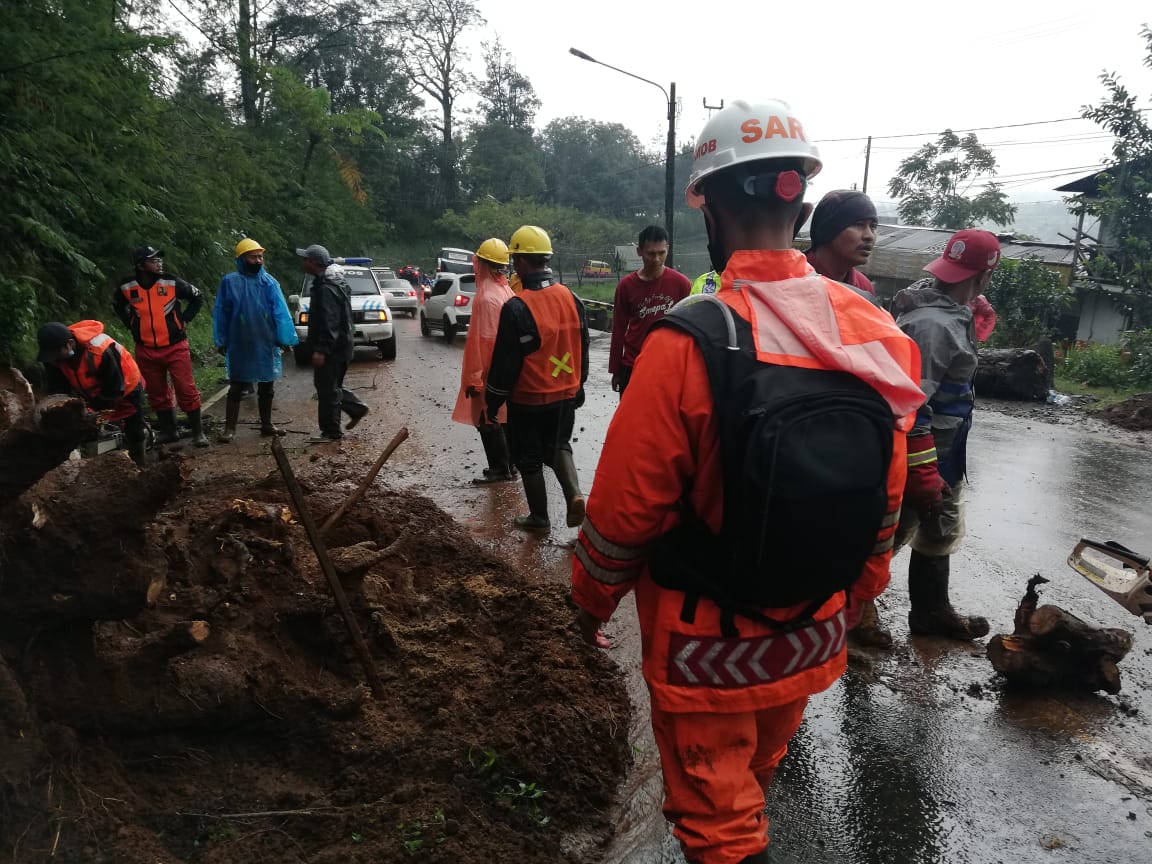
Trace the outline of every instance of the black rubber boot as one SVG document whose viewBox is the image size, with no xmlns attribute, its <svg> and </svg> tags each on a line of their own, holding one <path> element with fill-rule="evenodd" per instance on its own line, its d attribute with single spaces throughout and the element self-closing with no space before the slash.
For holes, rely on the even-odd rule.
<svg viewBox="0 0 1152 864">
<path fill-rule="evenodd" d="M 128 452 L 132 460 L 138 467 L 143 468 L 145 464 L 146 452 L 146 441 L 132 441 L 128 442 L 127 447 Z"/>
<path fill-rule="evenodd" d="M 743 859 L 739 864 L 770 864 L 770 859 L 767 848 L 761 852 L 754 855 L 748 856 Z"/>
<path fill-rule="evenodd" d="M 556 454 L 555 472 L 562 489 L 567 505 L 566 524 L 570 527 L 578 527 L 583 523 L 585 515 L 585 499 L 579 487 L 579 480 L 572 453 L 567 450 L 559 450 Z"/>
<path fill-rule="evenodd" d="M 982 617 L 959 615 L 949 603 L 949 582 L 950 556 L 927 556 L 912 550 L 910 554 L 909 571 L 909 592 L 911 607 L 908 618 L 910 632 L 914 634 L 939 636 L 967 641 L 986 636 L 990 629 L 987 620 Z"/>
<path fill-rule="evenodd" d="M 522 473 L 521 477 L 530 511 L 529 515 L 515 517 L 514 524 L 519 529 L 536 533 L 548 533 L 550 529 L 550 521 L 548 515 L 546 482 L 542 470 L 531 474 Z"/>
<path fill-rule="evenodd" d="M 154 435 L 154 440 L 156 444 L 167 444 L 172 443 L 178 440 L 179 435 L 176 423 L 176 414 L 175 409 L 168 409 L 166 410 L 157 412 L 157 423 Z"/>
<path fill-rule="evenodd" d="M 233 440 L 236 430 L 241 403 L 240 399 L 226 399 L 225 414 L 225 426 L 223 431 L 218 437 L 218 442 L 224 444 L 229 443 Z"/>
<path fill-rule="evenodd" d="M 202 419 L 202 412 L 200 408 L 187 412 L 188 419 L 192 433 L 192 439 L 194 446 L 204 448 L 209 446 L 209 441 L 203 432 Z"/>
<path fill-rule="evenodd" d="M 258 395 L 258 410 L 260 421 L 260 434 L 263 437 L 280 436 L 286 435 L 285 431 L 278 428 L 272 422 L 272 416 L 273 396 L 263 395 Z"/>
<path fill-rule="evenodd" d="M 488 465 L 483 471 L 481 477 L 475 478 L 472 482 L 479 485 L 513 481 L 515 476 L 511 463 L 507 442 L 502 425 L 486 429 L 480 427 L 479 432 Z"/>
</svg>

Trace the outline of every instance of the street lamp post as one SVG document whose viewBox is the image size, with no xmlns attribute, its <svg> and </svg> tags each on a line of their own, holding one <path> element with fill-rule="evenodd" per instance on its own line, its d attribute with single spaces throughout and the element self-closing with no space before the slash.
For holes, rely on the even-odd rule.
<svg viewBox="0 0 1152 864">
<path fill-rule="evenodd" d="M 665 159 L 665 227 L 669 240 L 669 251 L 666 261 L 667 266 L 672 266 L 674 251 L 673 241 L 674 229 L 674 221 L 675 151 L 676 85 L 673 81 L 668 91 L 658 83 L 606 63 L 597 60 L 586 53 L 575 48 L 570 48 L 568 52 L 579 58 L 608 68 L 656 87 L 664 94 L 667 110 L 668 129 Z"/>
</svg>

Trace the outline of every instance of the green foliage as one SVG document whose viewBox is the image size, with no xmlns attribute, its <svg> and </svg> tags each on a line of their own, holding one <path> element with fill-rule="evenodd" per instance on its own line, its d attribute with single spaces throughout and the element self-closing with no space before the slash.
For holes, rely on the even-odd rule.
<svg viewBox="0 0 1152 864">
<path fill-rule="evenodd" d="M 1060 276 L 1033 257 L 1020 260 L 1004 260 L 994 274 L 986 296 L 997 313 L 997 323 L 989 342 L 991 346 L 1019 347 L 1036 345 L 1043 339 L 1056 337 L 1060 316 L 1075 304 L 1075 295 L 1062 285 Z"/>
<path fill-rule="evenodd" d="M 1152 386 L 1152 328 L 1136 331 L 1128 331 L 1123 335 L 1122 346 L 1122 354 L 1127 356 L 1128 368 L 1127 380 L 1129 384 L 1143 387 Z"/>
<path fill-rule="evenodd" d="M 913 225 L 929 225 L 942 228 L 957 229 L 974 227 L 978 222 L 990 221 L 1000 225 L 1011 225 L 1017 208 L 1008 203 L 1006 195 L 996 183 L 990 180 L 984 182 L 982 191 L 970 198 L 967 191 L 983 177 L 995 177 L 996 161 L 991 151 L 980 144 L 976 135 L 971 132 L 962 139 L 949 129 L 940 135 L 937 141 L 926 143 L 910 156 L 902 160 L 888 187 L 889 195 L 899 200 L 898 212 L 904 221 Z"/>
<path fill-rule="evenodd" d="M 415 819 L 407 822 L 398 823 L 397 830 L 402 846 L 410 856 L 414 856 L 444 842 L 447 837 L 446 828 L 446 819 L 442 809 L 437 809 L 432 815 Z"/>
<path fill-rule="evenodd" d="M 467 761 L 477 779 L 484 784 L 491 793 L 513 811 L 528 817 L 536 826 L 545 827 L 552 821 L 541 806 L 545 793 L 536 783 L 523 781 L 507 775 L 503 762 L 497 753 L 490 748 L 470 747 L 467 754 Z"/>
<path fill-rule="evenodd" d="M 1114 135 L 1112 155 L 1099 182 L 1099 195 L 1089 202 L 1078 200 L 1074 203 L 1102 220 L 1101 237 L 1103 246 L 1089 263 L 1088 271 L 1091 276 L 1123 286 L 1128 293 L 1136 320 L 1142 324 L 1152 324 L 1152 129 L 1144 109 L 1138 107 L 1137 99 L 1121 82 L 1115 72 L 1101 75 L 1107 97 L 1100 105 L 1084 108 L 1082 116 L 1092 120 Z M 1140 31 L 1146 47 L 1145 65 L 1152 68 L 1152 29 L 1146 26 Z"/>
<path fill-rule="evenodd" d="M 1126 383 L 1127 371 L 1119 350 L 1116 346 L 1092 344 L 1080 347 L 1074 347 L 1067 353 L 1061 365 L 1061 374 L 1066 378 L 1085 385 L 1119 387 Z"/>
</svg>

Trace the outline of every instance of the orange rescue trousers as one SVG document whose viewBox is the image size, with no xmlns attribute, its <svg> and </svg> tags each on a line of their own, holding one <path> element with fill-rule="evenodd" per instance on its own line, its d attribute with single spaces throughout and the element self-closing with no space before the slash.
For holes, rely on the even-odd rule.
<svg viewBox="0 0 1152 864">
<path fill-rule="evenodd" d="M 768 820 L 764 813 L 765 793 L 794 733 L 799 728 L 808 699 L 807 695 L 793 702 L 752 712 L 736 714 L 700 713 L 669 713 L 652 706 L 652 724 L 662 763 L 665 797 L 663 810 L 690 864 L 737 864 L 747 857 L 762 852 L 767 846 Z"/>
</svg>

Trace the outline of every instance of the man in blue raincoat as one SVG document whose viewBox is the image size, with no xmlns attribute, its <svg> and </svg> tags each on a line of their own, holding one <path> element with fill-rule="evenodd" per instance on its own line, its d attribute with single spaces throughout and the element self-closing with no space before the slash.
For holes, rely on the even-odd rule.
<svg viewBox="0 0 1152 864">
<path fill-rule="evenodd" d="M 236 272 L 224 274 L 218 289 L 213 314 L 214 340 L 219 352 L 227 356 L 230 384 L 226 399 L 225 428 L 219 439 L 221 443 L 231 442 L 235 434 L 244 385 L 256 382 L 261 436 L 284 435 L 272 422 L 272 407 L 274 395 L 274 381 L 282 376 L 281 351 L 297 344 L 298 339 L 291 316 L 278 282 L 263 267 L 265 249 L 251 238 L 245 238 L 236 245 Z"/>
</svg>

